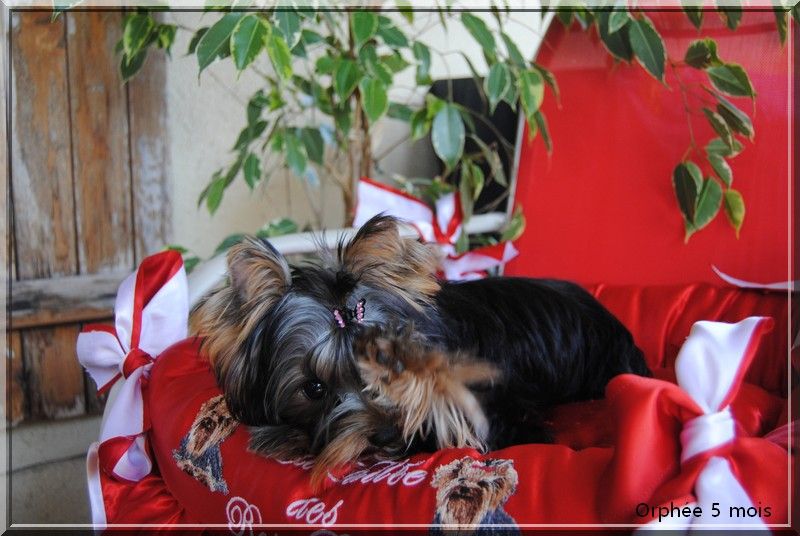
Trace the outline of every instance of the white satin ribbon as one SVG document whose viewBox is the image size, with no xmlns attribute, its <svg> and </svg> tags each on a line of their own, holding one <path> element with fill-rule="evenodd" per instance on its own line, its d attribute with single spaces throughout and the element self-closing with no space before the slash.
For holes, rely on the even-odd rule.
<svg viewBox="0 0 800 536">
<path fill-rule="evenodd" d="M 704 413 L 685 424 L 680 436 L 682 448 L 681 462 L 684 463 L 698 455 L 728 443 L 735 438 L 735 422 L 729 408 L 731 391 L 740 383 L 744 373 L 743 366 L 750 341 L 758 325 L 766 319 L 762 317 L 751 317 L 734 324 L 704 321 L 696 322 L 678 355 L 675 366 L 678 385 L 687 392 Z M 739 518 L 730 516 L 730 506 L 749 508 L 753 506 L 751 499 L 735 476 L 727 459 L 716 456 L 710 458 L 700 473 L 694 487 L 697 503 L 703 511 L 700 517 L 655 520 L 641 528 L 698 528 L 704 525 L 740 525 L 744 528 L 764 528 L 762 518 Z M 718 509 L 713 509 L 715 502 Z"/>
<path fill-rule="evenodd" d="M 180 256 L 175 252 L 163 252 L 143 260 L 141 267 L 120 284 L 115 305 L 115 327 L 101 326 L 89 326 L 78 336 L 77 353 L 80 361 L 101 389 L 107 389 L 118 380 L 122 381 L 114 398 L 109 400 L 105 418 L 101 428 L 97 457 L 101 468 L 107 468 L 114 476 L 131 481 L 139 481 L 151 471 L 152 464 L 145 448 L 144 429 L 144 403 L 142 395 L 142 381 L 148 377 L 154 360 L 165 348 L 187 337 L 188 325 L 188 292 L 186 276 Z M 163 281 L 153 279 L 160 276 Z"/>
<path fill-rule="evenodd" d="M 481 278 L 486 271 L 499 266 L 513 259 L 518 253 L 511 242 L 475 249 L 461 255 L 455 255 L 455 246 L 463 230 L 463 216 L 457 193 L 449 193 L 442 196 L 436 201 L 434 210 L 421 200 L 403 191 L 367 178 L 362 178 L 358 185 L 358 201 L 353 225 L 359 227 L 375 215 L 382 213 L 400 218 L 416 228 L 422 240 L 437 243 L 445 255 L 441 267 L 446 279 L 452 280 Z"/>
<path fill-rule="evenodd" d="M 743 280 L 731 276 L 719 270 L 716 266 L 712 265 L 711 268 L 719 277 L 729 284 L 742 288 L 770 290 L 783 291 L 794 291 L 798 285 L 798 281 L 788 281 L 768 283 L 760 283 Z"/>
</svg>

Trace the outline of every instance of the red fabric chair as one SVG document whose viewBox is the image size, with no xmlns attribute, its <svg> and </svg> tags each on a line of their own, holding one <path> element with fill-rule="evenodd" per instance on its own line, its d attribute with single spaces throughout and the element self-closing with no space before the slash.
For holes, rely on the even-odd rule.
<svg viewBox="0 0 800 536">
<path fill-rule="evenodd" d="M 556 74 L 561 88 L 561 107 L 549 98 L 545 106 L 556 150 L 548 157 L 539 139 L 523 146 L 516 199 L 527 213 L 527 230 L 517 244 L 522 254 L 506 268 L 509 275 L 553 276 L 582 282 L 628 326 L 656 372 L 655 380 L 626 376 L 613 380 L 606 400 L 561 406 L 551 413 L 557 444 L 517 446 L 485 455 L 464 448 L 417 456 L 395 464 L 344 470 L 328 479 L 321 490 L 311 490 L 303 460 L 279 463 L 247 452 L 248 433 L 241 425 L 218 446 L 226 493 L 212 490 L 179 466 L 180 448 L 202 406 L 220 394 L 197 341 L 188 339 L 169 348 L 157 360 L 143 391 L 152 428 L 147 434 L 156 470 L 136 484 L 100 475 L 106 520 L 115 523 L 215 523 L 239 533 L 257 524 L 411 524 L 425 529 L 439 515 L 441 483 L 435 476 L 441 467 L 456 468 L 466 456 L 473 469 L 502 476 L 511 493 L 498 502 L 498 520 L 514 519 L 517 524 L 638 524 L 650 521 L 672 502 L 679 507 L 697 499 L 695 483 L 712 456 L 725 458 L 765 523 L 786 523 L 789 509 L 789 455 L 786 450 L 789 334 L 797 331 L 786 295 L 726 287 L 710 272 L 711 263 L 733 276 L 758 281 L 790 280 L 788 267 L 793 186 L 789 184 L 787 51 L 778 47 L 772 14 L 747 12 L 737 33 L 729 33 L 708 13 L 702 34 L 718 39 L 721 57 L 746 66 L 759 95 L 754 119 L 757 141 L 733 162 L 734 183 L 747 201 L 747 216 L 739 241 L 722 217 L 684 245 L 682 223 L 672 191 L 670 173 L 688 145 L 686 123 L 673 73 L 668 73 L 669 92 L 637 66 L 613 65 L 593 34 L 567 32 L 556 23 L 549 31 L 538 60 Z M 695 320 L 736 322 L 754 314 L 774 318 L 773 331 L 759 330 L 745 353 L 749 365 L 742 385 L 731 391 L 731 410 L 737 425 L 737 439 L 682 464 L 680 434 L 687 422 L 696 416 L 696 405 L 675 384 L 674 361 Z M 680 13 L 651 14 L 673 57 L 698 35 Z M 697 121 L 695 132 L 700 140 L 709 133 Z"/>
</svg>

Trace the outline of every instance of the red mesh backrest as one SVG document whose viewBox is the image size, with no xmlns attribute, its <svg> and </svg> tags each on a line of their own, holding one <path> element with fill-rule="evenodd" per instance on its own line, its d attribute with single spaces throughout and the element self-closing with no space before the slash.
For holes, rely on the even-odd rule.
<svg viewBox="0 0 800 536">
<path fill-rule="evenodd" d="M 614 64 L 594 31 L 582 32 L 577 27 L 567 33 L 559 22 L 552 23 L 537 60 L 555 73 L 561 90 L 561 107 L 549 93 L 544 106 L 555 148 L 550 158 L 540 137 L 523 145 L 516 198 L 527 216 L 527 230 L 518 242 L 520 256 L 507 267 L 507 274 L 560 277 L 586 283 L 644 284 L 720 282 L 710 268 L 711 264 L 736 277 L 760 282 L 788 280 L 790 202 L 793 198 L 789 170 L 789 45 L 780 47 L 773 12 L 746 12 L 738 31 L 728 31 L 715 13 L 706 13 L 702 32 L 696 31 L 681 12 L 648 13 L 664 38 L 670 58 L 681 60 L 690 40 L 710 36 L 718 42 L 720 58 L 744 65 L 758 94 L 755 114 L 748 99 L 734 99 L 734 103 L 753 117 L 756 138 L 731 163 L 735 187 L 745 198 L 747 215 L 738 241 L 723 214 L 684 245 L 683 224 L 673 192 L 671 174 L 690 144 L 687 123 L 675 74 L 668 66 L 667 89 L 637 65 Z M 702 146 L 713 134 L 703 116 L 693 119 L 695 137 Z M 684 66 L 678 70 L 684 82 L 705 79 L 705 74 Z"/>
</svg>

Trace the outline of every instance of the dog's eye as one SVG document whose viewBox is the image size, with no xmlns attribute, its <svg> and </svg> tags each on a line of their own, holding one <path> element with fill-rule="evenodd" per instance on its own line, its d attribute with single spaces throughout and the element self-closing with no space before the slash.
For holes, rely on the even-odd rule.
<svg viewBox="0 0 800 536">
<path fill-rule="evenodd" d="M 313 380 L 315 381 L 309 381 L 304 384 L 302 389 L 304 393 L 309 399 L 316 400 L 320 399 L 325 396 L 327 388 L 325 384 L 319 381 Z"/>
</svg>

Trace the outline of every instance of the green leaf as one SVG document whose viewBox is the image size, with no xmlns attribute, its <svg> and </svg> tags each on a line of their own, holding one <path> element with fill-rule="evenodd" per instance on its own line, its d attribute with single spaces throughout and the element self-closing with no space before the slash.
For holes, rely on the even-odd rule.
<svg viewBox="0 0 800 536">
<path fill-rule="evenodd" d="M 560 93 L 555 76 L 552 72 L 538 64 L 534 63 L 534 67 L 539 73 L 541 75 L 545 82 L 551 89 L 556 97 L 556 99 L 560 99 Z"/>
<path fill-rule="evenodd" d="M 225 15 L 205 32 L 200 39 L 197 45 L 196 51 L 200 73 L 216 59 L 224 54 L 229 48 L 230 37 L 234 29 L 243 15 L 242 13 L 233 12 Z"/>
<path fill-rule="evenodd" d="M 378 17 L 374 12 L 360 10 L 352 13 L 351 17 L 351 21 L 356 48 L 358 48 L 375 35 L 379 28 Z"/>
<path fill-rule="evenodd" d="M 322 164 L 324 156 L 324 141 L 319 129 L 307 127 L 302 129 L 300 135 L 308 157 L 312 161 L 318 164 Z"/>
<path fill-rule="evenodd" d="M 216 248 L 213 255 L 215 256 L 221 253 L 226 251 L 243 240 L 245 237 L 245 235 L 241 233 L 235 233 L 224 238 Z"/>
<path fill-rule="evenodd" d="M 738 141 L 734 137 L 732 146 L 727 145 L 721 138 L 714 138 L 706 145 L 705 150 L 708 155 L 715 154 L 729 158 L 735 157 L 737 155 L 743 150 L 743 145 Z"/>
<path fill-rule="evenodd" d="M 315 65 L 315 69 L 318 74 L 329 74 L 333 73 L 336 65 L 336 61 L 331 56 L 325 55 L 318 58 Z"/>
<path fill-rule="evenodd" d="M 796 23 L 800 24 L 800 3 L 795 3 L 795 5 L 790 8 L 790 13 L 792 17 Z"/>
<path fill-rule="evenodd" d="M 275 27 L 278 31 L 287 45 L 288 49 L 294 48 L 300 40 L 301 34 L 301 21 L 299 16 L 294 10 L 283 8 L 277 8 L 273 16 Z"/>
<path fill-rule="evenodd" d="M 520 207 L 518 205 L 515 209 L 512 217 L 503 230 L 500 237 L 500 241 L 513 241 L 518 239 L 524 232 L 526 225 L 526 219 Z"/>
<path fill-rule="evenodd" d="M 206 205 L 209 213 L 213 215 L 220 205 L 226 186 L 227 186 L 225 177 L 215 176 L 208 188 L 206 198 Z"/>
<path fill-rule="evenodd" d="M 395 74 L 403 70 L 411 64 L 403 58 L 402 55 L 397 52 L 392 53 L 394 54 L 383 55 L 379 58 L 382 64 L 386 66 Z"/>
<path fill-rule="evenodd" d="M 496 43 L 493 35 L 483 20 L 467 12 L 463 12 L 461 16 L 461 22 L 472 36 L 481 46 L 484 51 L 494 55 L 496 48 Z"/>
<path fill-rule="evenodd" d="M 715 153 L 708 154 L 708 159 L 715 173 L 724 183 L 727 187 L 731 186 L 733 178 L 732 175 L 732 171 L 729 165 L 722 155 Z"/>
<path fill-rule="evenodd" d="M 725 22 L 727 26 L 730 30 L 735 30 L 738 26 L 741 20 L 742 16 L 742 7 L 726 7 L 724 8 L 719 8 L 719 13 L 721 17 Z M 729 0 L 728 4 L 733 3 L 737 3 L 732 0 Z"/>
<path fill-rule="evenodd" d="M 574 10 L 574 16 L 583 30 L 586 31 L 591 24 L 593 20 L 593 15 L 587 10 L 583 8 L 579 8 Z"/>
<path fill-rule="evenodd" d="M 260 160 L 256 155 L 250 153 L 244 161 L 243 168 L 244 178 L 250 189 L 252 190 L 260 179 L 261 175 Z"/>
<path fill-rule="evenodd" d="M 541 132 L 544 143 L 548 153 L 552 153 L 552 143 L 549 132 L 545 116 L 540 112 L 542 111 L 537 111 L 534 115 L 535 120 L 539 130 Z"/>
<path fill-rule="evenodd" d="M 569 9 L 559 9 L 556 13 L 557 17 L 564 27 L 568 29 L 571 27 L 573 20 L 573 11 Z"/>
<path fill-rule="evenodd" d="M 484 90 L 489 99 L 490 107 L 490 112 L 493 113 L 496 107 L 508 90 L 511 83 L 511 75 L 507 66 L 503 63 L 495 63 L 489 71 L 488 77 L 484 81 Z"/>
<path fill-rule="evenodd" d="M 301 41 L 307 45 L 311 45 L 322 42 L 325 40 L 319 33 L 309 29 L 303 29 L 301 32 Z"/>
<path fill-rule="evenodd" d="M 504 43 L 510 59 L 513 64 L 520 68 L 526 68 L 526 62 L 522 54 L 517 46 L 509 36 L 505 32 L 501 32 L 501 37 Z"/>
<path fill-rule="evenodd" d="M 683 10 L 687 17 L 696 29 L 701 29 L 703 18 L 703 12 L 701 8 L 697 6 L 689 4 L 683 0 L 681 2 Z"/>
<path fill-rule="evenodd" d="M 537 70 L 533 70 L 520 72 L 518 82 L 518 88 L 520 99 L 528 124 L 533 126 L 534 122 L 534 114 L 539 108 L 543 100 L 544 94 L 544 86 L 542 77 Z"/>
<path fill-rule="evenodd" d="M 434 150 L 438 157 L 444 162 L 448 169 L 452 169 L 461 157 L 463 153 L 465 134 L 464 123 L 458 110 L 453 104 L 445 103 L 433 119 L 432 126 L 432 142 Z"/>
<path fill-rule="evenodd" d="M 248 125 L 240 132 L 233 149 L 239 151 L 246 148 L 254 140 L 260 137 L 266 129 L 267 122 L 262 120 Z"/>
<path fill-rule="evenodd" d="M 704 181 L 702 189 L 698 197 L 694 220 L 693 222 L 695 230 L 699 230 L 705 227 L 712 221 L 719 211 L 722 199 L 722 189 L 718 182 L 710 178 Z"/>
<path fill-rule="evenodd" d="M 267 26 L 263 23 L 261 18 L 253 14 L 249 14 L 239 20 L 231 35 L 230 42 L 230 49 L 236 67 L 240 72 L 249 65 L 261 51 L 264 47 L 269 33 Z"/>
<path fill-rule="evenodd" d="M 729 101 L 720 95 L 715 95 L 719 103 L 716 108 L 719 115 L 721 115 L 732 131 L 737 132 L 745 136 L 752 141 L 754 137 L 754 131 L 752 123 L 748 115 L 742 111 Z"/>
<path fill-rule="evenodd" d="M 130 58 L 134 56 L 143 48 L 150 38 L 152 32 L 155 28 L 155 23 L 152 17 L 148 14 L 137 13 L 126 17 L 123 32 L 122 40 L 124 53 Z"/>
<path fill-rule="evenodd" d="M 123 54 L 120 64 L 120 73 L 123 82 L 127 82 L 131 78 L 140 70 L 144 63 L 147 55 L 147 49 L 145 48 L 137 53 L 132 59 Z"/>
<path fill-rule="evenodd" d="M 608 18 L 608 33 L 611 34 L 615 33 L 626 25 L 631 21 L 631 18 L 627 10 L 628 9 L 619 9 L 611 12 Z"/>
<path fill-rule="evenodd" d="M 389 117 L 407 122 L 410 122 L 413 113 L 410 107 L 406 105 L 394 102 L 390 102 L 388 107 L 387 116 Z"/>
<path fill-rule="evenodd" d="M 307 165 L 307 156 L 303 147 L 299 139 L 291 132 L 286 132 L 284 143 L 286 164 L 293 173 L 298 176 L 302 176 L 306 169 Z"/>
<path fill-rule="evenodd" d="M 431 127 L 431 121 L 428 117 L 426 108 L 419 109 L 411 115 L 410 123 L 411 135 L 413 142 L 420 139 L 427 135 Z"/>
<path fill-rule="evenodd" d="M 673 185 L 676 197 L 687 228 L 693 224 L 698 193 L 702 187 L 702 175 L 700 169 L 691 160 L 677 165 L 673 172 Z"/>
<path fill-rule="evenodd" d="M 483 189 L 485 182 L 485 177 L 482 169 L 471 161 L 465 161 L 462 166 L 462 171 L 460 189 L 463 189 L 465 194 L 469 200 L 473 202 L 478 199 Z"/>
<path fill-rule="evenodd" d="M 174 42 L 177 30 L 176 26 L 168 24 L 162 24 L 157 27 L 157 46 L 166 51 L 169 56 L 171 53 L 171 48 Z"/>
<path fill-rule="evenodd" d="M 290 79 L 292 76 L 292 62 L 290 49 L 284 38 L 272 32 L 267 40 L 267 51 L 276 72 L 282 79 Z"/>
<path fill-rule="evenodd" d="M 377 33 L 383 40 L 386 45 L 394 49 L 409 47 L 409 43 L 404 33 L 396 27 L 389 17 L 382 16 L 378 16 L 379 28 Z"/>
<path fill-rule="evenodd" d="M 248 125 L 253 125 L 260 119 L 263 108 L 268 105 L 268 100 L 262 90 L 258 90 L 251 98 L 248 102 L 246 113 Z"/>
<path fill-rule="evenodd" d="M 380 80 L 376 79 L 364 79 L 360 86 L 362 97 L 362 107 L 370 123 L 377 121 L 386 111 L 388 107 L 388 100 L 386 88 Z"/>
<path fill-rule="evenodd" d="M 416 83 L 422 85 L 426 85 L 432 82 L 430 75 L 431 56 L 429 48 L 421 42 L 415 41 L 413 45 L 413 52 L 414 56 L 417 61 L 416 79 Z"/>
<path fill-rule="evenodd" d="M 347 99 L 353 91 L 357 85 L 360 77 L 360 73 L 357 65 L 353 60 L 347 59 L 340 59 L 337 63 L 334 73 L 333 86 L 336 93 L 342 100 Z"/>
<path fill-rule="evenodd" d="M 630 44 L 630 38 L 629 36 L 631 24 L 625 26 L 612 34 L 608 32 L 608 21 L 610 14 L 606 11 L 601 11 L 597 13 L 596 25 L 599 35 L 604 46 L 613 57 L 629 62 L 633 59 L 634 54 Z"/>
<path fill-rule="evenodd" d="M 697 69 L 704 69 L 712 65 L 720 65 L 721 62 L 717 54 L 717 43 L 712 39 L 706 38 L 698 40 L 692 42 L 687 49 L 684 60 L 686 64 Z"/>
<path fill-rule="evenodd" d="M 644 15 L 641 19 L 633 20 L 629 26 L 630 45 L 640 64 L 653 76 L 659 81 L 664 82 L 666 56 L 664 44 L 661 37 L 655 29 L 651 21 Z"/>
<path fill-rule="evenodd" d="M 209 27 L 202 27 L 196 31 L 190 41 L 187 51 L 186 55 L 190 55 L 195 53 L 198 44 L 203 35 L 208 31 Z"/>
<path fill-rule="evenodd" d="M 298 232 L 299 228 L 298 224 L 289 218 L 281 218 L 270 221 L 268 224 L 257 231 L 256 236 L 260 238 L 269 238 Z"/>
<path fill-rule="evenodd" d="M 724 209 L 729 222 L 734 229 L 738 240 L 740 232 L 745 216 L 745 208 L 744 201 L 741 195 L 737 190 L 729 189 L 724 192 Z"/>
<path fill-rule="evenodd" d="M 491 148 L 476 135 L 470 134 L 469 136 L 472 140 L 478 146 L 482 153 L 485 161 L 489 164 L 491 172 L 491 178 L 496 182 L 502 186 L 507 187 L 508 183 L 502 163 L 496 150 Z"/>
<path fill-rule="evenodd" d="M 756 96 L 748 76 L 744 70 L 740 65 L 729 63 L 721 65 L 709 67 L 706 71 L 713 86 L 718 90 L 725 94 L 736 97 L 739 96 L 743 97 L 745 96 L 753 98 Z"/>
<path fill-rule="evenodd" d="M 773 6 L 773 9 L 776 22 L 776 26 L 779 34 L 780 43 L 783 45 L 786 41 L 787 32 L 788 16 L 788 12 L 783 8 L 779 6 Z"/>
<path fill-rule="evenodd" d="M 702 110 L 714 130 L 729 147 L 733 147 L 733 137 L 729 127 L 721 115 L 705 107 Z"/>
</svg>

